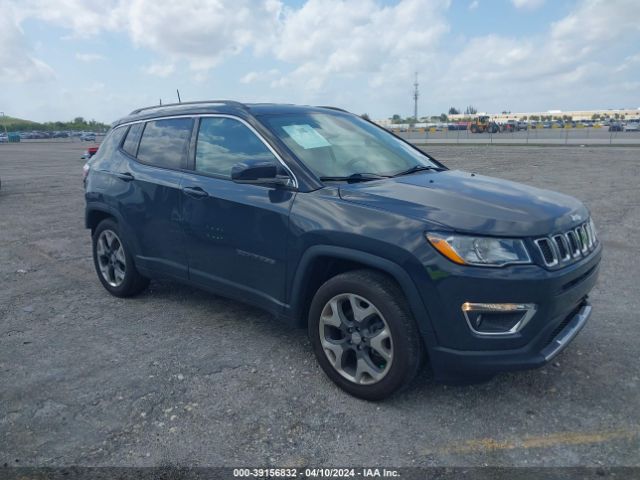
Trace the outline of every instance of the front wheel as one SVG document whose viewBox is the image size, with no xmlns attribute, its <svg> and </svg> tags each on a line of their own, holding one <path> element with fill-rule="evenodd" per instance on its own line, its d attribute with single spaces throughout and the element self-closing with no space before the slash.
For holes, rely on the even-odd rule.
<svg viewBox="0 0 640 480">
<path fill-rule="evenodd" d="M 311 305 L 308 324 L 310 338 L 319 364 L 330 379 L 343 389 L 354 396 L 369 400 L 380 400 L 405 387 L 412 381 L 418 372 L 424 356 L 420 335 L 402 292 L 395 282 L 384 275 L 374 271 L 360 270 L 337 275 L 318 288 Z"/>
</svg>

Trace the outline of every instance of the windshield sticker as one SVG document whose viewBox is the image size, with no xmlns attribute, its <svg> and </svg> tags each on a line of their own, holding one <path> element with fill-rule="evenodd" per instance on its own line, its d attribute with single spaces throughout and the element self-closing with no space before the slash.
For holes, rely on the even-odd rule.
<svg viewBox="0 0 640 480">
<path fill-rule="evenodd" d="M 282 127 L 291 138 L 304 149 L 310 149 L 331 146 L 329 142 L 319 133 L 314 128 L 307 124 L 302 124 L 300 125 L 288 125 Z"/>
</svg>

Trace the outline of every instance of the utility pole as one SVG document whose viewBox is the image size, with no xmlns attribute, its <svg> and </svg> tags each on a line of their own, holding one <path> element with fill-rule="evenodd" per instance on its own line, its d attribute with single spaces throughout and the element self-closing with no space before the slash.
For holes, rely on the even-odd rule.
<svg viewBox="0 0 640 480">
<path fill-rule="evenodd" d="M 414 104 L 414 119 L 417 124 L 418 121 L 418 105 L 419 91 L 418 74 L 416 71 L 415 73 L 414 90 L 413 94 Z"/>
<path fill-rule="evenodd" d="M 3 120 L 3 123 L 5 134 L 7 134 L 8 136 L 6 124 Z M 0 114 L 3 118 L 4 121 L 5 118 L 5 114 L 4 112 L 0 112 Z"/>
</svg>

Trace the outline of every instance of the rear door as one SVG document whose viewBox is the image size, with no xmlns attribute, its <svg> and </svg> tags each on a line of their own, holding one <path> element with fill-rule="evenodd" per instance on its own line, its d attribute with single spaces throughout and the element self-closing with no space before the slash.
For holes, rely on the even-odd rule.
<svg viewBox="0 0 640 480">
<path fill-rule="evenodd" d="M 120 176 L 121 180 L 127 184 L 127 190 L 122 195 L 120 209 L 130 230 L 134 232 L 135 240 L 136 263 L 141 269 L 178 278 L 187 278 L 188 274 L 187 259 L 184 248 L 184 235 L 181 223 L 182 196 L 180 184 L 186 164 L 194 122 L 192 118 L 180 117 L 181 118 L 160 119 L 132 125 L 122 149 L 128 154 L 126 164 Z"/>
<path fill-rule="evenodd" d="M 275 153 L 249 125 L 237 118 L 218 116 L 200 117 L 191 173 L 185 173 L 182 182 L 183 191 L 182 204 L 190 280 L 214 288 L 222 293 L 277 311 L 285 302 L 286 246 L 289 213 L 295 194 L 291 189 L 234 183 L 231 179 L 231 169 L 236 163 L 251 159 L 268 160 L 279 163 Z"/>
</svg>

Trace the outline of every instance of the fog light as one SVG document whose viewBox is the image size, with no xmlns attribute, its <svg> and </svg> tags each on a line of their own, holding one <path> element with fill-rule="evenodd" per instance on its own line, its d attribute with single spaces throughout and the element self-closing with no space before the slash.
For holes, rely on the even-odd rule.
<svg viewBox="0 0 640 480">
<path fill-rule="evenodd" d="M 462 306 L 462 310 L 470 329 L 475 333 L 481 335 L 504 335 L 516 333 L 524 327 L 536 312 L 537 308 L 536 304 L 498 303 L 473 303 L 465 302 Z"/>
</svg>

